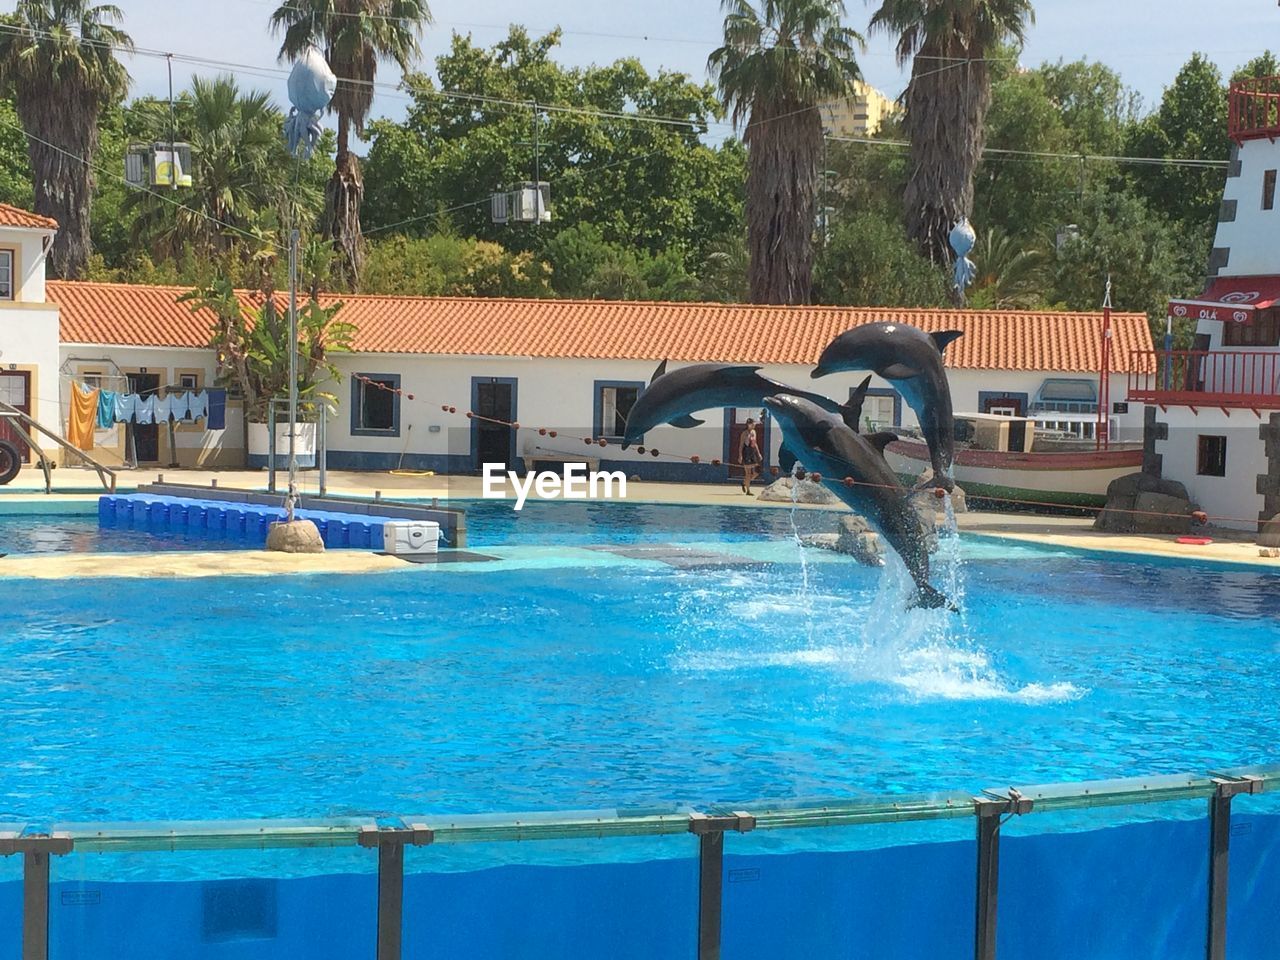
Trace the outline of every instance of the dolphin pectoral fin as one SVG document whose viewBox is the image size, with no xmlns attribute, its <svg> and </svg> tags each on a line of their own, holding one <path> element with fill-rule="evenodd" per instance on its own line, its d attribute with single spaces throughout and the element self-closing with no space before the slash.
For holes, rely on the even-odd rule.
<svg viewBox="0 0 1280 960">
<path fill-rule="evenodd" d="M 886 379 L 897 380 L 903 380 L 915 378 L 921 375 L 921 371 L 908 365 L 900 363 L 894 363 L 875 371 Z"/>
<path fill-rule="evenodd" d="M 872 376 L 868 375 L 864 380 L 853 392 L 848 402 L 839 407 L 839 411 L 846 425 L 855 432 L 859 432 L 859 424 L 861 417 L 861 413 Z"/>
<path fill-rule="evenodd" d="M 652 385 L 655 381 L 666 373 L 667 363 L 668 363 L 667 359 L 663 359 L 656 368 L 650 380 L 650 385 Z"/>
<path fill-rule="evenodd" d="M 865 437 L 866 441 L 874 447 L 882 456 L 887 445 L 898 440 L 899 436 L 895 433 L 890 431 L 881 431 Z"/>
<path fill-rule="evenodd" d="M 949 330 L 947 331 L 935 332 L 930 335 L 937 347 L 940 353 L 944 353 L 945 349 L 950 343 L 964 335 L 964 331 L 956 330 Z"/>
<path fill-rule="evenodd" d="M 695 418 L 690 415 L 685 415 L 668 421 L 671 425 L 681 429 L 690 429 L 702 425 L 705 421 Z"/>
<path fill-rule="evenodd" d="M 907 609 L 918 608 L 933 609 L 944 608 L 952 612 L 958 612 L 957 606 L 944 594 L 929 583 L 925 582 L 918 585 L 917 596 Z"/>
</svg>

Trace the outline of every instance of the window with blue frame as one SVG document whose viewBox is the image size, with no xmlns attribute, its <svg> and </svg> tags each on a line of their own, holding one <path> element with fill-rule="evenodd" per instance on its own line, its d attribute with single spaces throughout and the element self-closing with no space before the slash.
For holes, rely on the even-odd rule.
<svg viewBox="0 0 1280 960">
<path fill-rule="evenodd" d="M 400 423 L 400 374 L 360 374 L 352 377 L 351 436 L 398 436 Z"/>
<path fill-rule="evenodd" d="M 624 436 L 627 418 L 645 386 L 642 382 L 596 381 L 593 432 L 594 436 L 612 439 L 618 439 Z"/>
</svg>

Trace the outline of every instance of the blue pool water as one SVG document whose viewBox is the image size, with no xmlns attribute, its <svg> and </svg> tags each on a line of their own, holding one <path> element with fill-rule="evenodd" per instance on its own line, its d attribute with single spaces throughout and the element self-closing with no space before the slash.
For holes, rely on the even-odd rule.
<svg viewBox="0 0 1280 960">
<path fill-rule="evenodd" d="M 372 576 L 0 582 L 5 668 L 0 674 L 0 823 L 399 814 L 781 801 L 1189 771 L 1277 760 L 1280 593 L 1275 575 L 1243 568 L 1128 560 L 971 538 L 945 544 L 937 578 L 963 599 L 963 614 L 904 610 L 909 585 L 899 567 L 875 570 L 795 544 L 789 511 L 533 504 L 518 520 L 502 504 L 471 513 L 471 543 L 501 560 Z M 374 960 L 375 860 L 369 850 L 317 850 L 55 856 L 49 932 L 56 957 Z M 681 837 L 419 848 L 406 852 L 404 957 L 692 958 L 696 955 L 697 841 Z M 886 955 L 925 960 L 973 951 L 973 819 L 753 834 L 726 838 L 723 956 L 728 960 Z M 1061 960 L 1195 959 L 1204 953 L 1207 828 L 1202 800 L 1137 808 L 1034 815 L 1004 826 L 999 951 Z M 1238 798 L 1233 821 L 1229 957 L 1280 957 L 1271 920 L 1280 904 L 1280 817 L 1272 798 Z M 19 958 L 20 862 L 0 856 L 0 960 Z M 597 548 L 669 543 L 720 551 L 728 562 L 690 570 Z M 799 533 L 829 528 L 830 514 L 800 513 Z"/>
<path fill-rule="evenodd" d="M 973 539 L 964 546 L 965 615 L 903 610 L 903 577 L 810 550 L 780 540 L 764 545 L 742 540 L 720 549 L 768 554 L 770 562 L 688 570 L 591 551 L 532 550 L 540 566 L 499 563 L 350 578 L 332 576 L 8 583 L 0 623 L 6 642 L 0 693 L 6 736 L 0 740 L 0 820 L 206 818 L 583 807 L 687 801 L 697 804 L 947 789 L 1170 772 L 1271 760 L 1280 704 L 1280 600 L 1274 575 L 1247 570 L 1102 559 Z"/>
</svg>

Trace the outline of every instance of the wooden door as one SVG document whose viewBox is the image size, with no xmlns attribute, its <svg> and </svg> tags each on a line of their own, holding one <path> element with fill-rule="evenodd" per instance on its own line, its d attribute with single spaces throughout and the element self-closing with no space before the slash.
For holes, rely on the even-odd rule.
<svg viewBox="0 0 1280 960">
<path fill-rule="evenodd" d="M 31 380 L 31 373 L 27 371 L 0 371 L 0 400 L 30 415 L 32 410 L 32 402 L 30 386 Z M 30 462 L 30 448 L 16 433 L 11 430 L 7 419 L 0 419 L 0 439 L 8 440 L 16 446 L 23 462 Z"/>
</svg>

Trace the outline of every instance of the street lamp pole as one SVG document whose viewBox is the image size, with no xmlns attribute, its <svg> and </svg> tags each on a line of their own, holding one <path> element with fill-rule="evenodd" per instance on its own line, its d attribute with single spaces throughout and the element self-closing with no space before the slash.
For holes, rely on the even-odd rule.
<svg viewBox="0 0 1280 960">
<path fill-rule="evenodd" d="M 289 312 L 289 424 L 288 495 L 286 503 L 287 521 L 293 522 L 297 498 L 297 462 L 296 449 L 298 390 L 297 361 L 298 332 L 297 315 L 297 286 L 299 231 L 293 228 L 289 236 L 289 277 L 290 289 Z"/>
</svg>

